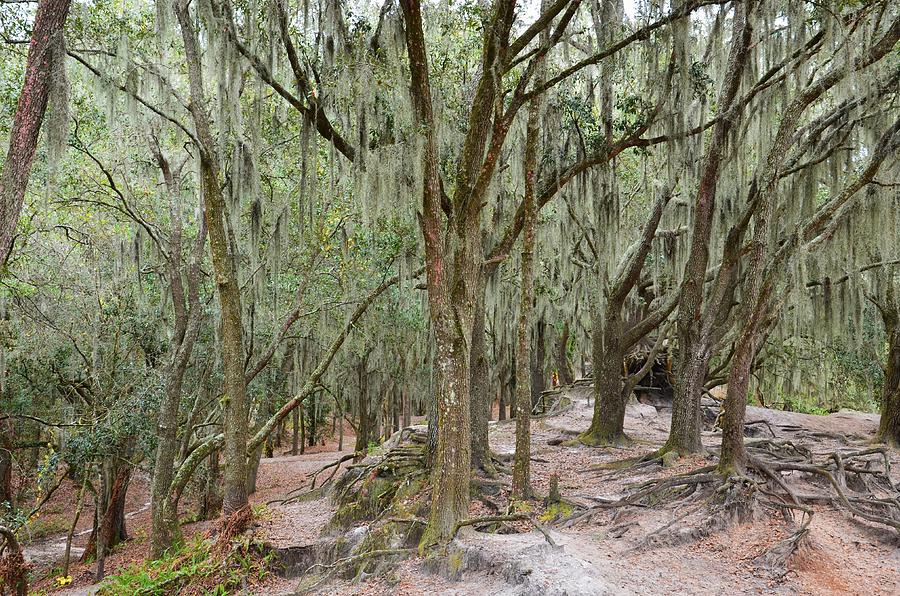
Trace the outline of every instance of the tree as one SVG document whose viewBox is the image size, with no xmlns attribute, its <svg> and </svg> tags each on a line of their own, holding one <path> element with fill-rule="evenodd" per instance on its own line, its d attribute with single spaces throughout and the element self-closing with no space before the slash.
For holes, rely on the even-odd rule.
<svg viewBox="0 0 900 596">
<path fill-rule="evenodd" d="M 709 248 L 721 162 L 726 148 L 728 135 L 736 121 L 729 114 L 735 104 L 744 68 L 747 61 L 751 39 L 752 25 L 749 21 L 753 6 L 751 2 L 734 2 L 735 10 L 733 17 L 729 55 L 723 81 L 716 104 L 719 112 L 730 116 L 716 118 L 702 164 L 702 172 L 695 200 L 690 248 L 680 287 L 676 330 L 678 349 L 674 370 L 676 382 L 671 428 L 664 450 L 672 450 L 682 454 L 701 451 L 699 402 L 701 390 L 707 374 L 712 340 L 711 323 L 715 322 L 718 311 L 709 314 L 703 311 L 705 282 L 709 260 Z M 723 292 L 728 280 L 721 274 L 722 284 L 717 283 L 711 302 Z"/>
<path fill-rule="evenodd" d="M 35 16 L 29 48 L 24 81 L 10 132 L 10 146 L 0 176 L 0 256 L 4 261 L 9 257 L 37 146 L 38 138 L 50 95 L 54 73 L 63 68 L 64 52 L 63 29 L 72 0 L 40 0 Z"/>
<path fill-rule="evenodd" d="M 534 296 L 534 263 L 536 212 L 535 200 L 539 135 L 542 96 L 538 95 L 531 100 L 528 111 L 524 162 L 525 166 L 524 215 L 521 264 L 520 304 L 517 331 L 516 358 L 516 440 L 512 484 L 512 499 L 526 500 L 531 494 L 530 470 L 531 450 L 531 420 L 532 398 L 529 380 L 530 374 L 529 365 L 532 361 L 531 348 L 531 331 Z M 543 77 L 539 73 L 535 82 L 539 85 Z"/>
</svg>

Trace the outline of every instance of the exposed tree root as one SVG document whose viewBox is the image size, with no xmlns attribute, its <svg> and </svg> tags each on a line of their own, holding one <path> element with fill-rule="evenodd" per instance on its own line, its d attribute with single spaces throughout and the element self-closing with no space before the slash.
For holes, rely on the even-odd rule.
<svg viewBox="0 0 900 596">
<path fill-rule="evenodd" d="M 841 450 L 817 456 L 805 444 L 774 439 L 747 441 L 748 459 L 745 473 L 733 471 L 724 475 L 711 465 L 668 477 L 656 478 L 632 485 L 625 495 L 616 498 L 579 495 L 593 503 L 578 508 L 573 514 L 559 522 L 562 527 L 588 522 L 602 511 L 615 510 L 608 533 L 612 537 L 626 533 L 635 522 L 616 524 L 619 512 L 631 508 L 672 507 L 672 518 L 639 540 L 632 550 L 693 539 L 724 528 L 730 523 L 745 521 L 767 510 L 780 512 L 792 529 L 789 536 L 775 544 L 753 561 L 757 566 L 778 578 L 785 574 L 790 560 L 809 535 L 814 503 L 836 505 L 854 517 L 900 531 L 900 492 L 890 478 L 890 460 L 886 449 L 877 447 L 855 450 Z M 659 452 L 640 458 L 619 461 L 595 467 L 589 471 L 608 471 L 607 476 L 614 477 L 629 473 L 644 472 L 661 462 Z"/>
<path fill-rule="evenodd" d="M 303 594 L 311 591 L 322 585 L 336 574 L 345 573 L 355 568 L 354 576 L 365 575 L 365 564 L 376 558 L 395 558 L 399 561 L 417 551 L 413 548 L 398 548 L 396 549 L 380 549 L 372 550 L 339 559 L 329 564 L 314 564 L 307 572 L 308 579 L 300 584 L 297 588 L 296 594 Z M 318 576 L 314 575 L 319 569 L 323 570 Z"/>
<path fill-rule="evenodd" d="M 230 549 L 235 538 L 249 528 L 253 518 L 253 512 L 250 505 L 248 504 L 243 507 L 222 520 L 210 531 L 208 538 L 215 536 L 215 540 L 210 551 L 215 554 L 221 554 Z"/>
<path fill-rule="evenodd" d="M 791 558 L 797 551 L 809 533 L 809 528 L 813 515 L 813 510 L 807 507 L 781 503 L 770 503 L 773 505 L 783 507 L 786 511 L 792 508 L 798 509 L 804 514 L 800 524 L 792 534 L 785 539 L 774 544 L 763 553 L 754 559 L 754 564 L 759 568 L 767 571 L 779 579 L 788 572 L 788 564 Z"/>
</svg>

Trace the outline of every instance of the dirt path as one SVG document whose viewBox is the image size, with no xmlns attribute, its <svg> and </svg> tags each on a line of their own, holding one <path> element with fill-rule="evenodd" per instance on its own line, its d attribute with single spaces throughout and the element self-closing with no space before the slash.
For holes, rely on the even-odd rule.
<svg viewBox="0 0 900 596">
<path fill-rule="evenodd" d="M 338 451 L 335 441 L 307 449 L 307 453 L 295 456 L 285 455 L 261 459 L 257 482 L 257 490 L 250 498 L 252 505 L 263 505 L 274 499 L 282 498 L 290 491 L 306 482 L 310 474 L 347 453 L 354 443 L 354 436 L 344 435 L 345 451 Z M 72 553 L 73 565 L 70 571 L 74 581 L 64 590 L 52 590 L 54 577 L 47 577 L 47 571 L 64 557 L 66 534 L 55 534 L 33 541 L 25 547 L 27 554 L 34 560 L 37 570 L 45 578 L 34 583 L 33 589 L 45 589 L 68 596 L 83 596 L 97 590 L 93 583 L 95 565 L 82 565 L 76 562 L 91 531 L 93 508 L 86 505 L 79 522 Z M 147 557 L 150 519 L 148 478 L 138 475 L 129 488 L 126 509 L 129 540 L 118 546 L 108 556 L 106 562 L 107 575 L 134 563 L 142 561 Z M 316 527 L 308 522 L 317 514 L 323 524 L 331 517 L 329 510 L 300 512 L 269 505 L 259 523 L 261 527 L 286 535 L 297 536 Z M 48 504 L 49 518 L 71 519 L 71 504 L 74 491 L 65 486 Z M 186 537 L 206 532 L 212 526 L 210 521 L 185 524 L 182 529 Z M 188 514 L 194 506 L 186 498 L 182 508 L 182 515 Z"/>
<path fill-rule="evenodd" d="M 639 549 L 647 535 L 671 522 L 673 513 L 652 508 L 602 513 L 586 524 L 563 530 L 551 530 L 558 548 L 552 548 L 539 533 L 494 535 L 471 532 L 461 538 L 469 569 L 457 582 L 429 573 L 418 559 L 403 563 L 390 578 L 370 578 L 361 585 L 339 580 L 320 589 L 319 594 L 467 594 L 567 595 L 745 594 L 900 595 L 900 540 L 896 534 L 855 520 L 830 506 L 817 506 L 808 540 L 781 579 L 759 571 L 752 560 L 787 535 L 785 525 L 770 517 L 698 538 L 691 527 L 682 529 L 683 541 Z M 572 391 L 574 406 L 560 416 L 532 421 L 533 482 L 538 493 L 547 493 L 551 473 L 559 474 L 562 495 L 571 499 L 621 496 L 630 484 L 647 479 L 639 474 L 614 478 L 590 470 L 597 464 L 644 454 L 665 442 L 670 418 L 649 405 L 633 404 L 627 409 L 626 430 L 635 443 L 631 447 L 596 449 L 580 446 L 548 445 L 549 440 L 569 438 L 589 425 L 592 412 L 588 387 Z M 766 420 L 776 434 L 801 440 L 819 454 L 832 451 L 844 445 L 844 436 L 861 441 L 874 435 L 878 416 L 852 412 L 815 416 L 750 407 L 747 420 Z M 491 423 L 491 447 L 500 454 L 514 452 L 514 422 Z M 257 594 L 290 594 L 291 582 L 281 581 L 265 585 Z M 678 463 L 669 473 L 686 471 L 709 463 L 700 457 Z M 720 442 L 720 432 L 703 432 L 703 444 L 715 448 Z M 900 458 L 893 453 L 894 482 L 899 481 Z"/>
<path fill-rule="evenodd" d="M 806 546 L 798 553 L 785 576 L 777 580 L 758 571 L 751 560 L 786 535 L 784 525 L 774 519 L 763 519 L 698 539 L 686 528 L 683 542 L 638 549 L 644 537 L 672 521 L 672 513 L 651 508 L 598 514 L 588 523 L 551 531 L 558 548 L 551 547 L 538 532 L 495 535 L 469 531 L 461 536 L 467 569 L 456 582 L 427 571 L 420 559 L 403 562 L 389 578 L 373 577 L 359 584 L 341 580 L 323 586 L 318 593 L 339 595 L 486 594 L 616 594 L 831 594 L 900 595 L 900 540 L 895 533 L 870 527 L 829 506 L 817 506 Z M 573 407 L 559 416 L 532 422 L 533 483 L 537 492 L 546 494 L 551 474 L 558 474 L 563 495 L 574 500 L 621 496 L 630 484 L 647 479 L 639 473 L 612 478 L 591 469 L 598 464 L 644 454 L 664 443 L 668 430 L 669 416 L 641 403 L 629 405 L 625 429 L 634 442 L 630 447 L 598 449 L 547 443 L 570 438 L 588 426 L 592 412 L 588 387 L 572 390 Z M 270 503 L 259 522 L 258 533 L 274 546 L 295 547 L 314 544 L 335 511 L 327 498 L 284 504 L 279 502 L 308 481 L 311 474 L 348 453 L 331 446 L 313 453 L 262 460 L 254 503 Z M 840 447 L 847 436 L 858 441 L 872 436 L 877 425 L 877 415 L 843 412 L 820 417 L 750 407 L 747 420 L 766 420 L 776 434 L 794 436 L 821 454 Z M 111 570 L 143 557 L 146 551 L 146 533 L 133 530 L 149 520 L 148 510 L 134 509 L 130 527 L 135 538 L 111 555 Z M 513 453 L 515 422 L 491 423 L 491 446 L 497 453 Z M 299 581 L 273 577 L 254 592 L 261 596 L 291 594 Z M 88 594 L 90 567 L 75 569 L 77 589 L 67 594 Z M 708 462 L 701 457 L 680 462 L 669 473 L 691 470 Z M 718 446 L 720 433 L 703 432 L 704 445 Z M 899 481 L 900 459 L 893 453 L 894 482 Z M 208 524 L 186 526 L 186 533 L 204 531 Z M 139 494 L 146 494 L 145 483 L 138 483 Z"/>
</svg>

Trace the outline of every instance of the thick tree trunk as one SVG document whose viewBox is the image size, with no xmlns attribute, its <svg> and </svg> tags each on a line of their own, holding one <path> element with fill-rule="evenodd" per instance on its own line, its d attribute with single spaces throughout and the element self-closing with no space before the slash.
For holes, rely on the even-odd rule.
<svg viewBox="0 0 900 596">
<path fill-rule="evenodd" d="M 621 317 L 607 312 L 608 318 L 602 322 L 603 313 L 595 313 L 592 334 L 592 357 L 594 364 L 594 409 L 591 427 L 578 438 L 582 443 L 595 446 L 604 445 L 621 445 L 627 443 L 628 439 L 624 432 L 624 421 L 627 402 L 629 395 L 625 394 L 623 383 L 624 361 L 624 350 L 622 342 L 623 322 Z"/>
<path fill-rule="evenodd" d="M 878 432 L 878 439 L 896 447 L 900 447 L 900 312 L 895 311 L 890 321 L 888 316 L 884 316 L 889 345 L 881 407 L 881 417 Z"/>
<path fill-rule="evenodd" d="M 437 334 L 436 348 L 437 380 L 437 443 L 432 466 L 432 496 L 428 531 L 430 535 L 422 539 L 427 543 L 447 539 L 454 529 L 456 522 L 468 516 L 471 457 L 469 398 L 469 353 L 465 346 L 470 345 L 470 338 L 461 333 L 453 334 L 446 331 L 455 327 L 451 319 L 438 320 L 443 332 Z M 471 323 L 471 312 L 469 317 L 462 319 Z"/>
<path fill-rule="evenodd" d="M 0 264 L 5 261 L 11 249 L 16 228 L 37 147 L 38 138 L 48 102 L 54 69 L 63 67 L 52 62 L 56 59 L 64 59 L 64 52 L 53 51 L 53 45 L 62 43 L 62 32 L 70 7 L 70 0 L 40 0 L 33 25 L 26 66 L 24 82 L 9 133 L 10 142 L 6 160 L 0 173 Z"/>
</svg>

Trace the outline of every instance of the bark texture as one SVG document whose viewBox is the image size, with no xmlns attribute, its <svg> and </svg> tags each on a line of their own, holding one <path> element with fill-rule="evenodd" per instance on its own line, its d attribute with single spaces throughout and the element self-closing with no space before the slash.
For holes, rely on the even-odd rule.
<svg viewBox="0 0 900 596">
<path fill-rule="evenodd" d="M 531 492 L 530 477 L 530 448 L 531 434 L 530 430 L 532 401 L 527 380 L 531 374 L 528 366 L 532 359 L 530 342 L 532 337 L 531 326 L 534 307 L 534 259 L 536 216 L 535 193 L 541 103 L 538 95 L 529 107 L 525 149 L 525 190 L 524 195 L 525 215 L 521 261 L 520 308 L 517 329 L 516 360 L 517 397 L 516 438 L 512 484 L 512 498 L 519 500 L 528 498 Z"/>
<path fill-rule="evenodd" d="M 894 303 L 893 312 L 887 311 L 882 311 L 889 344 L 887 362 L 885 368 L 885 380 L 882 396 L 881 415 L 878 433 L 879 439 L 895 447 L 900 446 L 900 311 Z"/>
<path fill-rule="evenodd" d="M 0 173 L 0 262 L 5 262 L 12 247 L 15 231 L 22 206 L 36 151 L 39 134 L 48 103 L 54 66 L 54 56 L 61 54 L 52 50 L 53 44 L 60 43 L 64 25 L 70 8 L 71 0 L 40 0 L 34 22 L 26 64 L 25 77 L 10 131 L 10 143 L 6 160 Z"/>
<path fill-rule="evenodd" d="M 712 228 L 720 166 L 729 134 L 734 122 L 734 118 L 721 118 L 715 122 L 703 163 L 703 170 L 694 207 L 694 219 L 689 253 L 680 290 L 677 330 L 678 348 L 675 366 L 675 392 L 671 428 L 664 450 L 684 454 L 701 452 L 703 448 L 700 439 L 700 399 L 711 355 L 711 330 L 708 317 L 704 316 L 704 285 L 709 259 L 709 246 Z M 735 12 L 732 24 L 731 44 L 726 73 L 717 102 L 719 112 L 728 112 L 735 100 L 749 51 L 751 28 L 748 22 L 749 1 L 735 1 Z"/>
<path fill-rule="evenodd" d="M 235 260 L 226 230 L 227 208 L 220 183 L 219 166 L 219 150 L 212 134 L 203 85 L 200 53 L 197 38 L 188 10 L 187 2 L 178 1 L 175 10 L 183 38 L 191 99 L 190 108 L 199 145 L 201 183 L 213 270 L 221 317 L 221 347 L 224 372 L 223 401 L 225 414 L 223 513 L 227 516 L 248 504 L 247 483 L 248 461 L 247 457 L 248 419 L 241 303 Z"/>
<path fill-rule="evenodd" d="M 173 171 L 169 163 L 157 146 L 153 146 L 157 164 L 162 172 L 169 198 L 171 225 L 167 264 L 170 292 L 172 299 L 175 324 L 169 348 L 169 361 L 166 371 L 166 385 L 157 420 L 157 433 L 158 441 L 151 483 L 151 517 L 150 558 L 158 558 L 180 538 L 176 504 L 170 498 L 176 458 L 179 450 L 178 431 L 179 413 L 184 378 L 203 319 L 199 293 L 201 259 L 206 240 L 206 225 L 201 224 L 188 265 L 182 257 L 181 190 L 181 169 L 186 161 Z M 186 291 L 183 284 L 183 277 L 189 281 Z"/>
</svg>

